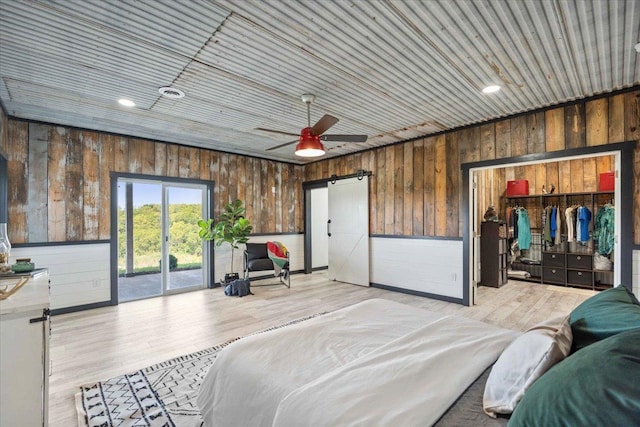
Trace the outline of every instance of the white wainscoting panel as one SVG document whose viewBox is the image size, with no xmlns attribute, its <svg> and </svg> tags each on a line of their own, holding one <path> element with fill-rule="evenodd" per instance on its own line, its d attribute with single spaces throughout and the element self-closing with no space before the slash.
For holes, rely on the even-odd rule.
<svg viewBox="0 0 640 427">
<path fill-rule="evenodd" d="M 638 298 L 640 298 L 640 250 L 634 250 L 632 257 L 632 265 L 633 263 L 632 272 L 632 288 L 634 295 Z"/>
<path fill-rule="evenodd" d="M 457 240 L 418 239 L 404 238 L 378 238 L 371 238 L 370 268 L 371 272 L 370 281 L 373 283 L 422 292 L 461 299 L 463 295 L 463 241 Z"/>
<path fill-rule="evenodd" d="M 304 270 L 304 234 L 278 234 L 276 235 L 263 235 L 250 237 L 249 243 L 265 243 L 269 241 L 278 241 L 284 244 L 290 253 L 290 271 Z M 220 247 L 215 249 L 215 273 L 214 282 L 219 282 L 230 269 L 231 249 L 228 244 L 224 244 Z M 234 272 L 238 272 L 242 278 L 244 268 L 244 245 L 240 245 L 240 249 L 234 250 Z M 269 275 L 269 271 L 251 273 L 249 277 Z"/>
<path fill-rule="evenodd" d="M 31 258 L 37 268 L 43 267 L 48 268 L 51 282 L 51 309 L 58 309 L 107 301 L 111 300 L 110 275 L 110 243 L 97 243 L 95 244 L 63 245 L 54 245 L 14 248 L 11 252 L 11 263 L 15 262 L 15 258 Z"/>
</svg>

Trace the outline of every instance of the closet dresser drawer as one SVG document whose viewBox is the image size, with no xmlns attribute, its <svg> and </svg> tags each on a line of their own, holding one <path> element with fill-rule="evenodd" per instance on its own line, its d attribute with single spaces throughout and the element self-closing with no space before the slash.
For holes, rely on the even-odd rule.
<svg viewBox="0 0 640 427">
<path fill-rule="evenodd" d="M 593 265 L 592 262 L 592 256 L 583 254 L 567 254 L 567 268 L 581 269 L 586 270 L 591 270 Z"/>
<path fill-rule="evenodd" d="M 547 267 L 546 264 L 543 270 L 543 274 L 542 281 L 546 283 L 551 283 L 560 284 L 564 285 L 566 283 L 566 279 L 565 275 L 567 271 L 563 268 Z"/>
<path fill-rule="evenodd" d="M 567 282 L 570 284 L 583 285 L 588 286 L 592 286 L 592 272 L 568 270 L 567 273 Z"/>
<path fill-rule="evenodd" d="M 560 267 L 565 268 L 565 253 L 544 252 L 543 255 L 543 261 L 542 265 L 545 267 Z"/>
</svg>

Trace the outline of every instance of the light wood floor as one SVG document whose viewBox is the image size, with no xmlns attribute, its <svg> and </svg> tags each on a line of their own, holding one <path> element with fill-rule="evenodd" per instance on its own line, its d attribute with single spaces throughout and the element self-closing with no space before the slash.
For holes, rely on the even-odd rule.
<svg viewBox="0 0 640 427">
<path fill-rule="evenodd" d="M 551 317 L 568 314 L 573 308 L 593 294 L 591 291 L 511 281 L 500 289 L 481 287 L 479 291 L 479 305 L 469 307 L 373 288 L 369 288 L 329 281 L 325 271 L 306 275 L 293 275 L 290 289 L 280 286 L 251 288 L 254 295 L 242 298 L 225 297 L 220 288 L 126 303 L 120 305 L 53 317 L 51 343 L 52 374 L 50 380 L 49 425 L 55 427 L 67 427 L 76 425 L 74 395 L 78 386 L 132 371 L 184 354 L 200 350 L 225 341 L 309 315 L 334 310 L 371 298 L 384 298 L 442 313 L 461 315 L 516 330 L 524 330 L 536 323 Z"/>
</svg>

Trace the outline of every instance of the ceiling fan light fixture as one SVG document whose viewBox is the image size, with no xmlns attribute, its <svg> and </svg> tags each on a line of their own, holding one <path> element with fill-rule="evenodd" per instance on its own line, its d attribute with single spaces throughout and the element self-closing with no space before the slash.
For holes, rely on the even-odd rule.
<svg viewBox="0 0 640 427">
<path fill-rule="evenodd" d="M 321 156 L 325 154 L 325 150 L 323 144 L 322 144 L 318 135 L 311 135 L 311 129 L 308 127 L 302 130 L 300 138 L 295 150 L 295 155 L 302 157 L 316 157 Z"/>
<path fill-rule="evenodd" d="M 326 154 L 324 148 L 321 143 L 319 147 L 304 146 L 304 143 L 299 143 L 296 147 L 295 155 L 302 157 L 312 158 L 313 157 L 318 157 Z"/>
</svg>

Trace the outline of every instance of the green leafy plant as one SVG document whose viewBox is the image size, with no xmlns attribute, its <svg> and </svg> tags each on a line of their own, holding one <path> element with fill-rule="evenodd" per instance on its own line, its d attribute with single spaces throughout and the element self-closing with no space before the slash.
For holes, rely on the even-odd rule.
<svg viewBox="0 0 640 427">
<path fill-rule="evenodd" d="M 227 242 L 231 247 L 231 273 L 233 273 L 233 257 L 235 249 L 239 249 L 239 245 L 247 242 L 253 227 L 245 217 L 246 210 L 241 200 L 236 200 L 235 202 L 227 204 L 216 222 L 214 219 L 202 220 L 198 221 L 200 238 L 209 241 L 213 240 L 217 248 Z"/>
</svg>

